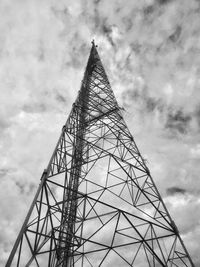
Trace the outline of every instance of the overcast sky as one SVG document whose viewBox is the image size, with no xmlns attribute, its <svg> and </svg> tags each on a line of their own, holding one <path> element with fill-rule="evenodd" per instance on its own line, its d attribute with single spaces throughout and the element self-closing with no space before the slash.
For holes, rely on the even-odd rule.
<svg viewBox="0 0 200 267">
<path fill-rule="evenodd" d="M 200 236 L 200 86 L 200 1 L 196 0 L 95 0 L 58 0 L 0 0 L 0 7 L 0 173 L 0 265 L 4 265 L 40 180 L 41 174 L 46 166 L 78 92 L 91 46 L 91 40 L 95 38 L 99 53 L 120 106 L 125 108 L 124 117 L 147 164 L 170 213 L 177 225 L 187 248 L 197 267 L 200 266 L 199 244 Z"/>
</svg>

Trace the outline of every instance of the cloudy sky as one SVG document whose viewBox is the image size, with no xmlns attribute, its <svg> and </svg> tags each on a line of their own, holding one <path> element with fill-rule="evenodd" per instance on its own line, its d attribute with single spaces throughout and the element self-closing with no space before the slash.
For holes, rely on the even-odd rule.
<svg viewBox="0 0 200 267">
<path fill-rule="evenodd" d="M 0 164 L 0 265 L 4 265 L 36 189 L 43 171 L 46 166 L 79 89 L 91 45 L 91 40 L 95 38 L 99 53 L 120 106 L 124 107 L 124 117 L 149 168 L 160 192 L 170 212 L 178 227 L 187 248 L 197 267 L 200 266 L 199 244 L 200 232 L 200 90 L 200 1 L 196 0 L 95 0 L 42 0 L 0 0 Z"/>
</svg>

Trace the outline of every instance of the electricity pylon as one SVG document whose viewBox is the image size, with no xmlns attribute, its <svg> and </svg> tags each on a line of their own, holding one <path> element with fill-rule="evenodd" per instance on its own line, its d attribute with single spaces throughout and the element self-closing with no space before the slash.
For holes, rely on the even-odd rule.
<svg viewBox="0 0 200 267">
<path fill-rule="evenodd" d="M 62 128 L 62 132 L 47 168 L 42 175 L 40 184 L 31 206 L 9 258 L 6 267 L 13 266 L 34 266 L 65 267 L 118 266 L 153 267 L 164 266 L 177 267 L 194 266 L 175 225 L 168 212 L 155 184 L 131 134 L 128 129 L 122 116 L 121 110 L 116 100 L 93 41 L 91 50 L 80 91 L 66 123 Z"/>
</svg>

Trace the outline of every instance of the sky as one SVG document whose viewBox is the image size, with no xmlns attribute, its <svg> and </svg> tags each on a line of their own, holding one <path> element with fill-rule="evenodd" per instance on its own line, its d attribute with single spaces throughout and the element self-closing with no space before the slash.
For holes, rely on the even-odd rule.
<svg viewBox="0 0 200 267">
<path fill-rule="evenodd" d="M 193 260 L 196 267 L 200 266 L 199 244 L 200 230 L 200 111 L 200 0 L 108 0 L 79 0 L 75 1 L 63 0 L 0 0 L 0 157 L 0 265 L 4 266 L 14 241 L 33 198 L 43 170 L 47 165 L 60 133 L 70 111 L 80 86 L 93 38 L 98 46 L 99 53 L 119 105 L 124 108 L 123 115 L 150 170 L 155 182 Z"/>
</svg>

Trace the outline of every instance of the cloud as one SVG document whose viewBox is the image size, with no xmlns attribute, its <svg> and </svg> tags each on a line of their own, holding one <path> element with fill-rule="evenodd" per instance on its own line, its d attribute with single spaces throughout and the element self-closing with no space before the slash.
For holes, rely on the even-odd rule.
<svg viewBox="0 0 200 267">
<path fill-rule="evenodd" d="M 167 121 L 165 127 L 170 129 L 172 131 L 180 133 L 186 133 L 188 129 L 189 123 L 191 119 L 191 116 L 187 114 L 188 115 L 183 114 L 183 112 L 179 110 L 174 113 L 176 114 L 170 113 L 168 115 Z"/>
<path fill-rule="evenodd" d="M 178 187 L 169 187 L 171 188 L 167 188 L 167 194 L 171 195 L 180 194 L 185 194 L 186 190 Z"/>
<path fill-rule="evenodd" d="M 200 232 L 199 231 L 199 208 L 200 204 L 199 197 L 195 197 L 192 195 L 187 193 L 185 194 L 180 193 L 182 194 L 173 194 L 169 196 L 165 199 L 166 203 L 170 210 L 172 218 L 176 218 L 176 223 L 185 244 L 187 244 L 187 248 L 190 253 L 195 265 L 199 267 L 199 262 L 200 258 L 198 254 L 199 247 L 199 243 L 198 240 Z M 193 242 L 191 239 L 191 235 L 192 235 L 195 234 L 197 238 L 193 239 Z M 183 223 L 183 219 L 184 217 L 184 221 Z"/>
</svg>

